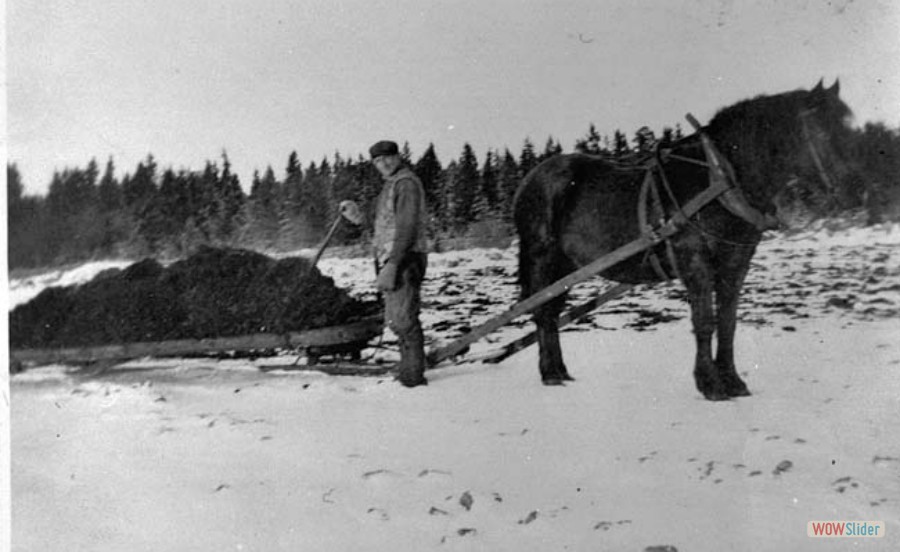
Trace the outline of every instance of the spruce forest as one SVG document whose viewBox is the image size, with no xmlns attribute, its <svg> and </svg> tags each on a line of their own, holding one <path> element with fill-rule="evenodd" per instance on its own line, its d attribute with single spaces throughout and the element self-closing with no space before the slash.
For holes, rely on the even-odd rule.
<svg viewBox="0 0 900 552">
<path fill-rule="evenodd" d="M 8 256 L 10 270 L 55 266 L 101 258 L 137 259 L 147 257 L 169 260 L 186 257 L 202 245 L 245 248 L 270 253 L 315 246 L 323 239 L 336 216 L 337 203 L 347 198 L 356 201 L 371 220 L 373 205 L 382 185 L 379 174 L 366 158 L 346 159 L 339 154 L 304 166 L 296 151 L 289 154 L 282 173 L 269 167 L 245 187 L 232 170 L 226 151 L 217 160 L 207 161 L 202 170 L 172 170 L 150 154 L 119 180 L 113 158 L 102 167 L 92 158 L 84 168 L 68 168 L 55 173 L 45 196 L 26 195 L 16 163 L 7 164 Z M 514 234 L 511 218 L 513 196 L 522 176 L 543 160 L 564 151 L 559 142 L 549 137 L 542 149 L 526 138 L 520 152 L 488 150 L 480 160 L 467 143 L 458 157 L 442 164 L 432 144 L 418 157 L 404 144 L 401 154 L 423 181 L 430 217 L 429 236 L 436 248 L 503 242 Z M 809 189 L 802 199 L 817 216 L 831 216 L 852 209 L 866 209 L 872 222 L 896 217 L 900 203 L 900 128 L 892 129 L 881 123 L 868 123 L 856 132 L 852 157 L 867 170 L 868 181 L 839 183 L 836 197 L 822 198 Z M 681 127 L 665 128 L 658 139 L 647 126 L 638 130 L 630 140 L 618 129 L 611 138 L 600 135 L 592 123 L 586 135 L 576 141 L 574 150 L 623 159 L 681 138 Z M 332 244 L 362 245 L 368 242 L 370 229 L 341 224 Z"/>
</svg>

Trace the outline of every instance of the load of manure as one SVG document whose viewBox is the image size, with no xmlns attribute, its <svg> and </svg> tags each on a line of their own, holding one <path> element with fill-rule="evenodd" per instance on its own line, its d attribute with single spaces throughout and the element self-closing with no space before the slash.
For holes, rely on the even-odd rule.
<svg viewBox="0 0 900 552">
<path fill-rule="evenodd" d="M 203 247 L 195 255 L 165 267 L 151 259 L 142 260 L 122 270 L 107 270 L 85 284 L 66 287 L 49 287 L 29 302 L 15 308 L 10 314 L 10 345 L 12 349 L 87 346 L 193 338 L 227 337 L 263 333 L 280 333 L 345 324 L 378 313 L 378 303 L 355 300 L 344 290 L 336 287 L 332 279 L 324 276 L 306 259 L 297 257 L 277 260 L 255 252 L 238 249 Z"/>
</svg>

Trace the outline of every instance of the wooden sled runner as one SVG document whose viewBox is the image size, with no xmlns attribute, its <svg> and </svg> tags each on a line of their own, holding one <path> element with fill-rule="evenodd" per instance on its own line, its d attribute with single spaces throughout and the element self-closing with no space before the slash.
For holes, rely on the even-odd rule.
<svg viewBox="0 0 900 552">
<path fill-rule="evenodd" d="M 102 363 L 109 364 L 147 357 L 174 357 L 190 355 L 221 353 L 231 351 L 247 352 L 280 349 L 288 349 L 302 352 L 312 359 L 325 354 L 356 356 L 367 346 L 368 342 L 382 333 L 383 323 L 380 316 L 366 318 L 343 325 L 312 329 L 284 334 L 263 333 L 243 336 L 129 343 L 111 345 L 47 349 L 27 349 L 11 350 L 10 357 L 12 366 L 44 365 L 56 363 Z"/>
</svg>

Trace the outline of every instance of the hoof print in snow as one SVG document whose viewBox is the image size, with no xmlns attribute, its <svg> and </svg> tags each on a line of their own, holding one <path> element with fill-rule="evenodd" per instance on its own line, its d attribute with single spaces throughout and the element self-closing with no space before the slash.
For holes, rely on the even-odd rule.
<svg viewBox="0 0 900 552">
<path fill-rule="evenodd" d="M 779 475 L 788 471 L 790 471 L 793 466 L 792 462 L 788 460 L 780 461 L 773 471 L 773 475 Z"/>
<path fill-rule="evenodd" d="M 595 524 L 593 528 L 595 531 L 598 530 L 609 531 L 613 526 L 618 525 L 627 525 L 633 522 L 630 520 L 620 520 L 615 522 L 609 521 L 601 521 Z"/>
<path fill-rule="evenodd" d="M 748 477 L 753 477 L 757 476 L 762 475 L 762 472 L 759 470 L 752 470 L 748 475 Z"/>
<path fill-rule="evenodd" d="M 430 475 L 444 475 L 448 476 L 451 475 L 451 472 L 442 470 L 424 469 L 418 475 L 419 479 L 420 478 L 426 477 Z"/>
<path fill-rule="evenodd" d="M 428 513 L 433 516 L 436 515 L 450 515 L 447 511 L 440 509 L 436 507 L 431 507 Z"/>
<path fill-rule="evenodd" d="M 383 521 L 388 521 L 390 518 L 388 513 L 384 509 L 376 508 L 372 507 L 367 510 L 367 514 L 371 515 Z"/>
<path fill-rule="evenodd" d="M 474 501 L 472 495 L 467 491 L 461 495 L 459 500 L 459 504 L 468 511 L 471 510 Z"/>
<path fill-rule="evenodd" d="M 460 536 L 474 535 L 477 534 L 477 530 L 474 528 L 461 528 L 457 530 L 457 534 Z"/>
<path fill-rule="evenodd" d="M 844 493 L 849 487 L 854 489 L 859 487 L 859 483 L 855 481 L 849 476 L 845 476 L 834 481 L 832 485 L 835 491 L 839 493 Z"/>
<path fill-rule="evenodd" d="M 639 456 L 638 461 L 639 463 L 643 463 L 648 460 L 655 456 L 657 453 L 657 451 L 653 451 L 648 454 L 640 457 Z"/>
<path fill-rule="evenodd" d="M 538 516 L 538 511 L 532 511 L 524 518 L 519 520 L 517 524 L 524 525 L 529 524 L 536 520 Z"/>
<path fill-rule="evenodd" d="M 503 502 L 503 498 L 502 497 L 499 493 L 495 492 L 493 494 L 492 492 L 493 500 L 498 503 L 502 503 Z"/>
<path fill-rule="evenodd" d="M 880 467 L 888 467 L 893 464 L 900 465 L 900 458 L 893 457 L 887 456 L 874 456 L 872 460 L 873 464 Z"/>
<path fill-rule="evenodd" d="M 678 552 L 676 547 L 669 545 L 658 545 L 656 546 L 649 546 L 644 549 L 644 552 Z"/>
<path fill-rule="evenodd" d="M 395 472 L 385 469 L 379 469 L 363 473 L 363 479 L 371 479 L 377 476 L 398 476 L 399 474 Z"/>
<path fill-rule="evenodd" d="M 697 468 L 697 471 L 701 472 L 700 480 L 704 480 L 708 478 L 712 473 L 714 471 L 715 461 L 709 461 L 703 466 Z"/>
</svg>

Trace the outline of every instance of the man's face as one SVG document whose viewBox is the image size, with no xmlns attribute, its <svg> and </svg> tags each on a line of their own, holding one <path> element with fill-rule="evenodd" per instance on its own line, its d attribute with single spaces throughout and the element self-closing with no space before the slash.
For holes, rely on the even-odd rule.
<svg viewBox="0 0 900 552">
<path fill-rule="evenodd" d="M 398 156 L 392 155 L 387 155 L 383 156 L 379 156 L 373 159 L 373 163 L 379 172 L 384 178 L 392 174 L 396 168 L 398 161 Z"/>
</svg>

